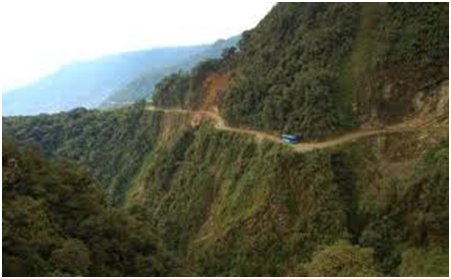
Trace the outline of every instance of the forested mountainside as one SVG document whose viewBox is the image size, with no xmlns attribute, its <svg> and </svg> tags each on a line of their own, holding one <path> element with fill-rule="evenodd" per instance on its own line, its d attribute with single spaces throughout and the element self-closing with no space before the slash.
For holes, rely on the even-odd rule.
<svg viewBox="0 0 451 279">
<path fill-rule="evenodd" d="M 229 83 L 217 99 L 219 111 L 231 125 L 298 134 L 306 138 L 322 138 L 361 126 L 378 126 L 400 121 L 415 112 L 415 104 L 424 91 L 436 87 L 442 82 L 448 80 L 448 58 L 449 54 L 448 35 L 448 4 L 444 3 L 283 3 L 275 6 L 256 28 L 244 33 L 239 43 L 238 51 L 232 49 L 216 64 L 221 64 L 219 72 L 229 75 Z M 174 75 L 162 81 L 153 99 L 156 105 L 175 106 L 186 106 L 200 98 L 192 97 L 201 93 L 188 85 L 198 82 L 199 74 L 194 70 L 191 75 Z"/>
<path fill-rule="evenodd" d="M 104 189 L 109 204 L 118 204 L 124 197 L 126 190 L 135 171 L 142 163 L 143 156 L 153 148 L 152 143 L 160 132 L 158 122 L 152 121 L 153 117 L 148 118 L 142 117 L 144 112 L 143 102 L 130 109 L 124 109 L 116 111 L 108 111 L 102 112 L 95 110 L 78 109 L 65 113 L 50 115 L 42 115 L 34 117 L 19 117 L 5 118 L 3 122 L 3 131 L 12 135 L 22 142 L 30 144 L 39 144 L 39 149 L 44 155 L 52 157 L 56 156 L 73 160 L 88 168 L 93 175 Z M 106 168 L 96 169 L 96 165 L 102 165 Z"/>
<path fill-rule="evenodd" d="M 12 139 L 2 138 L 2 211 L 3 215 L 2 224 L 2 260 L 3 276 L 162 276 L 176 274 L 177 266 L 172 256 L 167 251 L 148 221 L 131 215 L 123 210 L 107 208 L 100 190 L 86 172 L 65 161 L 47 161 L 35 149 L 19 147 Z"/>
<path fill-rule="evenodd" d="M 150 111 L 141 103 L 129 108 L 105 112 L 80 110 L 49 116 L 4 118 L 4 132 L 16 137 L 22 143 L 32 144 L 51 158 L 67 158 L 85 167 L 108 195 L 108 203 L 142 216 L 151 223 L 182 266 L 183 274 L 216 275 L 448 275 L 448 161 L 448 137 L 446 133 L 430 131 L 426 129 L 371 137 L 352 143 L 305 153 L 294 153 L 290 147 L 242 134 L 217 130 L 208 121 L 198 122 L 195 114 Z"/>
<path fill-rule="evenodd" d="M 50 160 L 44 172 L 36 163 L 18 164 L 27 168 L 16 172 L 24 183 L 3 175 L 4 192 L 17 199 L 15 188 L 32 191 L 23 194 L 40 201 L 27 218 L 49 220 L 38 224 L 30 221 L 32 228 L 56 222 L 49 230 L 58 238 L 27 236 L 24 223 L 14 223 L 16 213 L 36 201 L 21 201 L 19 207 L 9 200 L 3 210 L 3 243 L 13 243 L 2 250 L 11 274 L 40 274 L 136 275 L 264 276 L 449 276 L 449 162 L 448 3 L 282 3 L 276 5 L 257 27 L 244 33 L 237 47 L 226 49 L 219 58 L 202 61 L 189 71 L 171 74 L 156 85 L 151 104 L 142 101 L 126 107 L 112 110 L 77 109 L 60 114 L 3 118 L 3 133 L 15 139 L 20 147 L 7 147 L 25 162 L 36 162 L 21 146 L 32 146 Z M 68 194 L 76 189 L 86 194 L 102 189 L 105 206 L 92 206 L 79 217 L 100 214 L 100 222 L 88 222 L 88 229 L 100 233 L 84 234 L 85 226 L 69 230 L 78 200 L 91 204 L 91 200 Z M 282 131 L 301 135 L 301 142 L 294 146 L 279 141 Z M 130 221 L 120 225 L 108 219 L 111 211 Z M 6 174 L 17 164 L 3 157 Z M 351 135 L 350 140 L 336 141 L 340 134 Z M 136 237 L 130 232 L 135 226 L 143 227 Z M 60 204 L 55 196 L 65 200 L 74 196 L 74 201 Z M 65 262 L 77 262 L 78 269 L 70 269 Z M 80 185 L 95 185 L 85 191 Z M 314 144 L 318 148 L 297 148 Z M 365 136 L 351 137 L 366 131 Z M 32 229 L 40 233 L 48 229 Z"/>
<path fill-rule="evenodd" d="M 143 99 L 150 99 L 154 90 L 155 85 L 159 83 L 164 77 L 174 73 L 188 71 L 201 61 L 220 57 L 223 51 L 228 48 L 236 46 L 241 36 L 235 36 L 225 40 L 219 40 L 204 50 L 193 55 L 177 64 L 150 70 L 151 71 L 145 73 L 134 79 L 113 93 L 103 102 L 102 107 L 115 107 L 124 105 L 133 102 L 139 101 Z"/>
</svg>

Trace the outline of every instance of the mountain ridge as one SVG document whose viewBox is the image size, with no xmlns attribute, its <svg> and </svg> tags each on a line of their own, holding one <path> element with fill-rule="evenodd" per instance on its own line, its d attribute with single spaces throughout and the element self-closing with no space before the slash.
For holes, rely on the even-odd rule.
<svg viewBox="0 0 451 279">
<path fill-rule="evenodd" d="M 2 93 L 2 115 L 33 115 L 41 113 L 53 113 L 73 109 L 77 107 L 94 108 L 106 103 L 117 94 L 118 90 L 126 86 L 139 76 L 148 77 L 148 72 L 156 73 L 156 78 L 181 68 L 189 68 L 193 64 L 202 59 L 218 56 L 225 47 L 235 44 L 239 37 L 238 35 L 227 40 L 219 40 L 214 43 L 194 46 L 170 47 L 156 47 L 149 50 L 133 51 L 109 55 L 94 59 L 78 61 L 64 65 L 54 72 L 30 84 L 13 89 Z M 147 96 L 148 91 L 139 92 L 138 98 L 132 94 L 124 99 L 124 104 L 130 101 L 138 101 Z"/>
</svg>

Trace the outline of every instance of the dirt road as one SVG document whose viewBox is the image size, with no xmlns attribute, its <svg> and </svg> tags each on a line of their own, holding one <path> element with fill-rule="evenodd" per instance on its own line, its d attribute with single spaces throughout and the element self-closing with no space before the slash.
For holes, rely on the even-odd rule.
<svg viewBox="0 0 451 279">
<path fill-rule="evenodd" d="M 296 152 L 307 152 L 318 149 L 328 148 L 348 143 L 359 139 L 376 135 L 397 133 L 413 131 L 418 131 L 419 128 L 424 129 L 424 127 L 406 126 L 400 125 L 389 126 L 383 129 L 376 129 L 358 130 L 333 138 L 318 142 L 306 142 L 290 145 Z M 260 140 L 265 139 L 280 143 L 286 144 L 277 136 L 263 132 L 244 128 L 238 128 L 227 126 L 224 120 L 217 111 L 195 111 L 183 109 L 166 109 L 149 106 L 145 109 L 153 111 L 160 111 L 168 113 L 176 113 L 193 114 L 199 116 L 204 119 L 208 119 L 212 120 L 216 129 L 226 131 L 251 135 Z M 428 127 L 427 129 L 439 130 L 448 133 L 448 126 L 439 126 L 435 127 Z"/>
</svg>

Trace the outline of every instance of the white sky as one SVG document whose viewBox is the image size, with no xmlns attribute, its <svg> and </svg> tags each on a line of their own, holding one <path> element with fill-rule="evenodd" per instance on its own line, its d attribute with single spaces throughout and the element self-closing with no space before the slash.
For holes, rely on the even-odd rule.
<svg viewBox="0 0 451 279">
<path fill-rule="evenodd" d="M 200 1 L 196 2 L 191 0 L 179 1 L 122 0 L 118 1 L 104 0 L 2 0 L 0 6 L 0 26 L 1 34 L 0 49 L 1 85 L 2 91 L 30 82 L 53 71 L 62 64 L 75 60 L 91 58 L 110 53 L 142 49 L 159 46 L 189 45 L 212 42 L 217 39 L 230 37 L 255 26 L 273 6 L 275 2 L 257 1 Z"/>
</svg>

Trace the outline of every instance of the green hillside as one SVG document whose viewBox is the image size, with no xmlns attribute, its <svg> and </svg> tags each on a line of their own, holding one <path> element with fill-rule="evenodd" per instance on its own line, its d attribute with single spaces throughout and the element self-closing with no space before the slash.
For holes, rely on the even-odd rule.
<svg viewBox="0 0 451 279">
<path fill-rule="evenodd" d="M 315 274 L 336 275 L 333 266 L 318 269 L 316 261 L 336 252 L 341 265 L 353 265 L 348 260 L 348 253 L 360 259 L 359 253 L 365 253 L 363 269 L 349 269 L 352 275 L 372 274 L 397 275 L 410 272 L 408 266 L 418 265 L 422 254 L 431 254 L 430 262 L 418 267 L 418 274 L 447 274 L 448 232 L 448 139 L 438 135 L 415 132 L 378 136 L 349 145 L 307 153 L 293 153 L 289 147 L 266 141 L 259 142 L 246 135 L 217 130 L 207 123 L 192 127 L 191 117 L 183 114 L 146 111 L 142 105 L 112 112 L 78 111 L 53 116 L 4 119 L 4 129 L 22 142 L 33 144 L 52 157 L 57 156 L 71 159 L 85 166 L 108 194 L 110 203 L 145 217 L 160 233 L 165 243 L 184 264 L 185 272 L 202 275 L 296 275 Z"/>
<path fill-rule="evenodd" d="M 238 56 L 238 65 L 235 70 L 237 76 L 224 96 L 221 108 L 226 118 L 232 123 L 256 128 L 299 133 L 306 137 L 320 137 L 332 134 L 366 122 L 392 122 L 409 112 L 411 96 L 421 89 L 448 78 L 447 68 L 448 48 L 448 5 L 440 3 L 419 4 L 389 3 L 364 4 L 341 3 L 306 3 L 302 4 L 282 4 L 275 7 L 271 12 L 255 29 L 243 35 Z"/>
<path fill-rule="evenodd" d="M 218 104 L 220 112 L 230 125 L 277 132 L 294 133 L 304 138 L 316 139 L 342 133 L 361 126 L 377 126 L 398 122 L 410 115 L 413 111 L 415 97 L 426 89 L 435 87 L 448 78 L 448 5 L 444 3 L 360 3 L 283 3 L 275 6 L 269 14 L 253 29 L 244 33 L 238 45 L 239 51 L 231 52 L 215 64 L 221 64 L 220 71 L 230 73 L 232 77 L 229 86 L 222 93 Z M 158 90 L 153 101 L 157 104 L 179 106 L 190 102 L 188 95 L 202 94 L 189 87 L 183 90 Z M 190 75 L 171 80 L 174 84 L 189 80 L 196 80 L 198 75 L 193 71 Z M 158 86 L 171 87 L 166 79 Z M 174 100 L 173 95 L 183 96 Z"/>
</svg>

